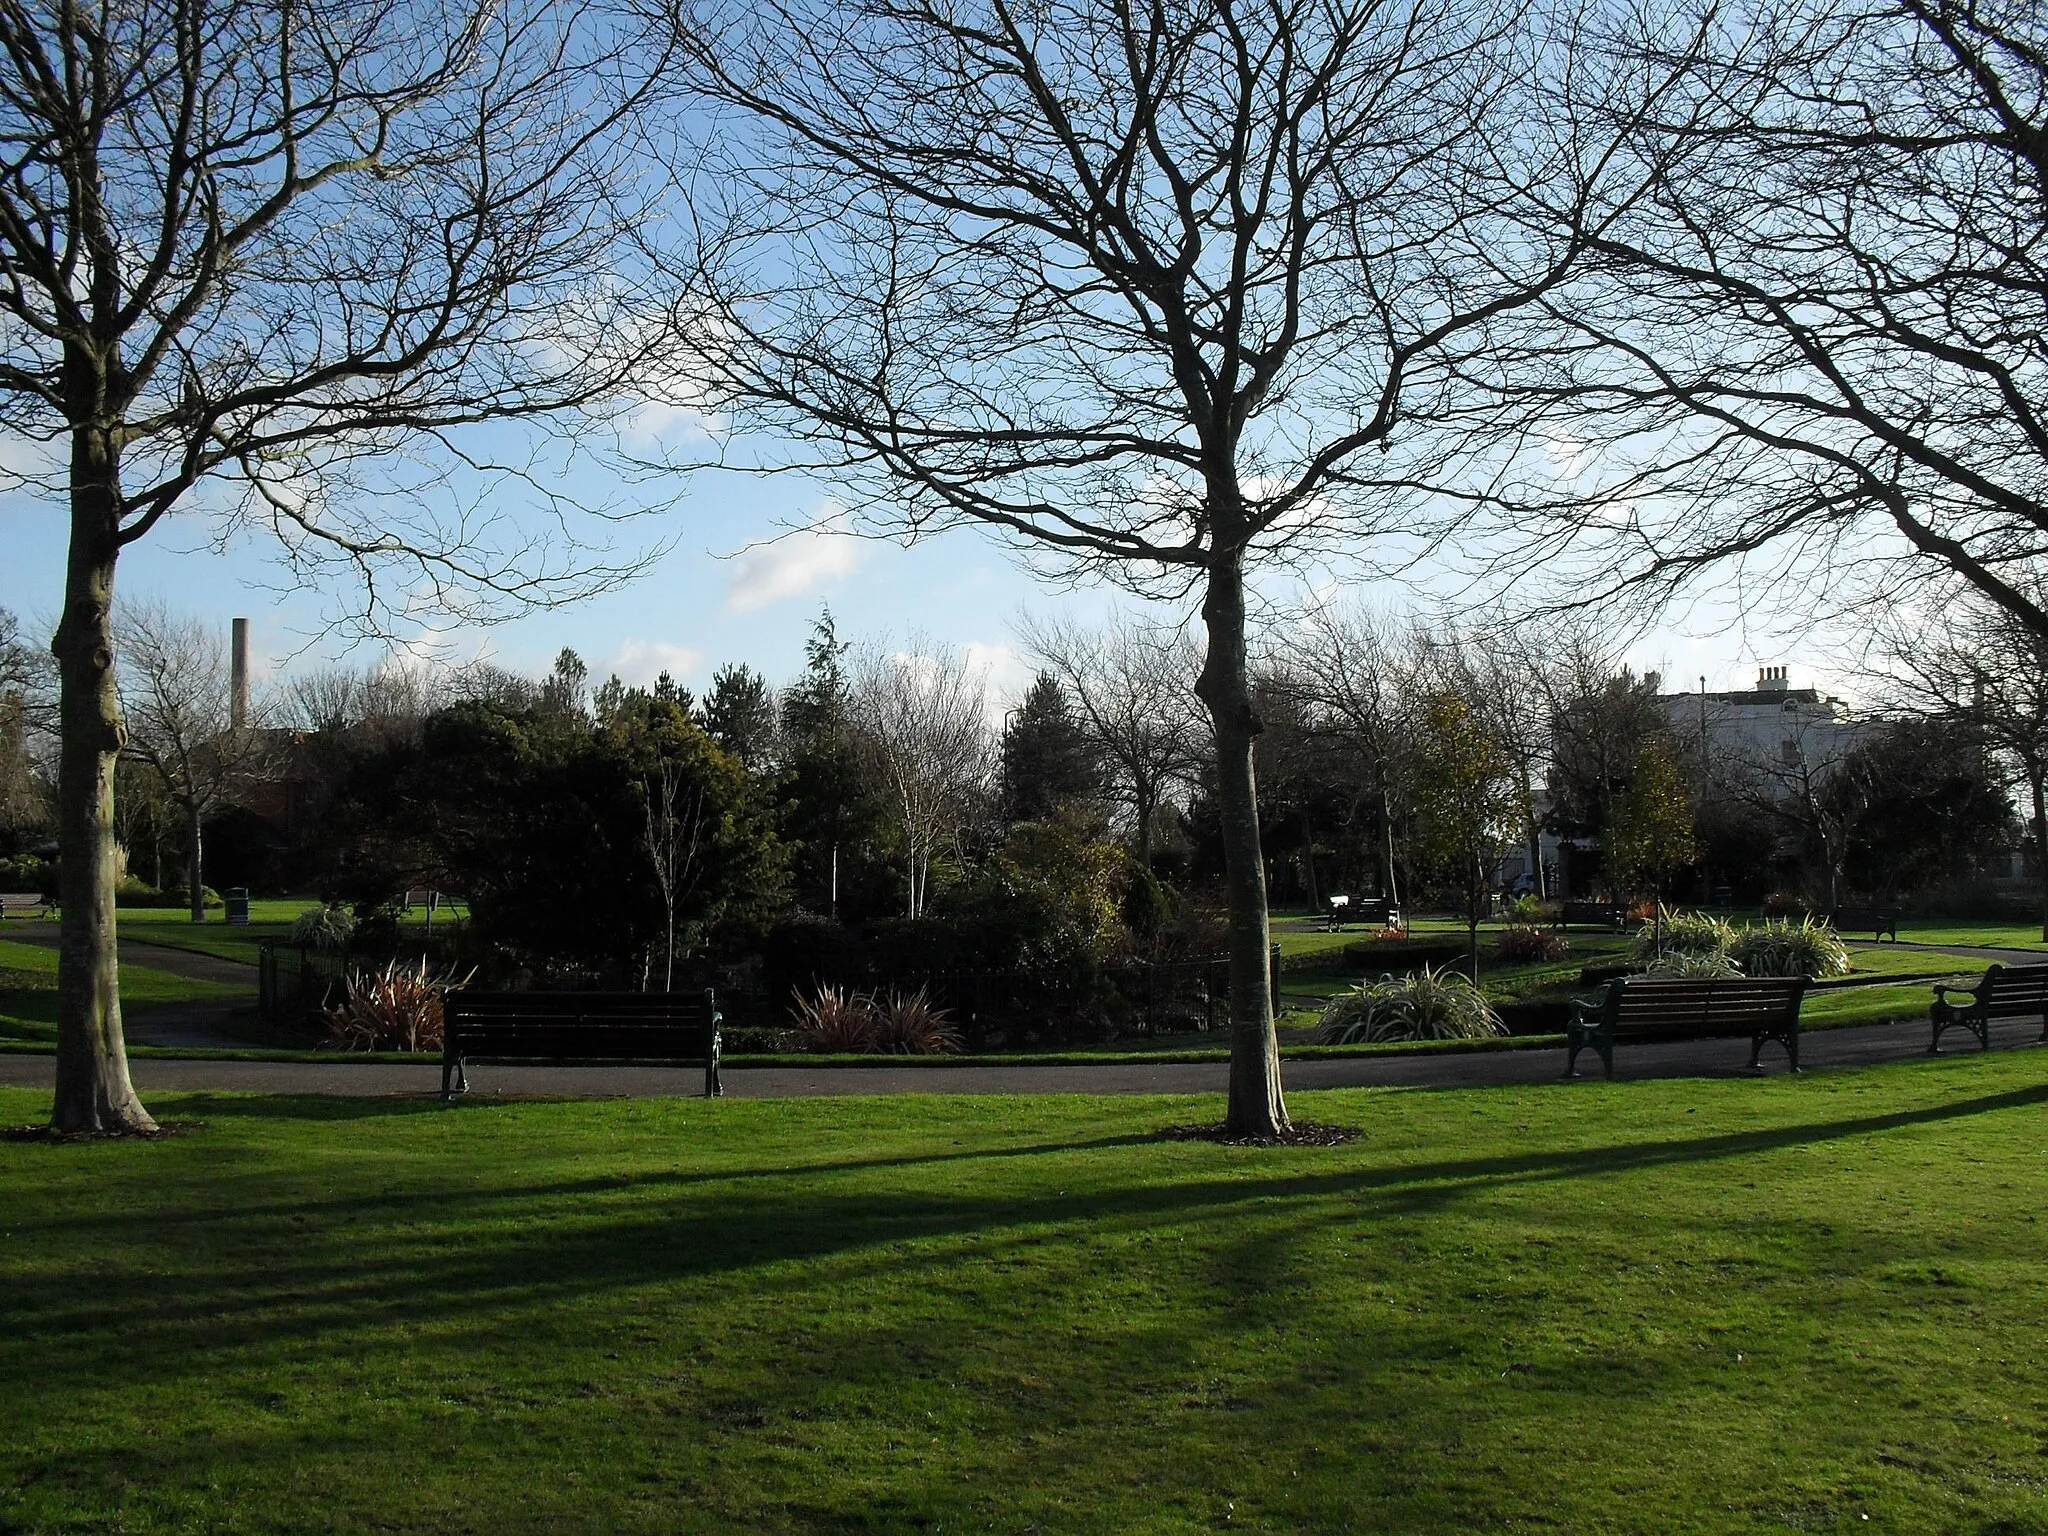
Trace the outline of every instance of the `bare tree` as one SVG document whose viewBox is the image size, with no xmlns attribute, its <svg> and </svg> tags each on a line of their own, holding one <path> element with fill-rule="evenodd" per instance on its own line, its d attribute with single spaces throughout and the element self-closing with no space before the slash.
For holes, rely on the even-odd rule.
<svg viewBox="0 0 2048 1536">
<path fill-rule="evenodd" d="M 1555 627 L 1515 624 L 1495 613 L 1458 624 L 1417 628 L 1413 641 L 1418 672 L 1430 680 L 1429 691 L 1460 698 L 1506 768 L 1513 790 L 1502 794 L 1496 806 L 1517 823 L 1531 875 L 1532 891 L 1539 899 L 1548 894 L 1542 860 L 1539 790 L 1554 759 L 1553 705 L 1558 656 L 1570 654 Z"/>
<path fill-rule="evenodd" d="M 1201 667 L 1200 656 L 1182 631 L 1160 631 L 1129 620 L 1092 632 L 1055 620 L 1026 621 L 1023 636 L 1038 660 L 1071 696 L 1088 737 L 1110 770 L 1110 793 L 1129 809 L 1133 845 L 1143 866 L 1151 868 L 1156 817 L 1172 790 L 1189 785 L 1213 751 L 1193 686 Z"/>
<path fill-rule="evenodd" d="M 1953 600 L 1901 614 L 1885 627 L 1881 642 L 1888 663 L 1886 680 L 1893 703 L 1958 726 L 1958 743 L 1986 741 L 2027 796 L 2042 905 L 2044 941 L 2048 941 L 2048 638 L 2004 606 L 1967 592 Z"/>
<path fill-rule="evenodd" d="M 119 649 L 117 673 L 128 755 L 148 770 L 185 826 L 190 915 L 193 922 L 204 922 L 203 828 L 206 817 L 232 803 L 259 773 L 266 742 L 260 728 L 268 711 L 264 699 L 252 698 L 249 719 L 235 719 L 226 638 L 199 620 L 178 616 L 159 603 L 123 606 L 115 625 Z"/>
<path fill-rule="evenodd" d="M 54 716 L 54 680 L 49 656 L 21 643 L 19 623 L 13 612 L 0 608 L 0 832 L 44 825 L 47 815 L 47 791 L 43 771 L 48 730 Z"/>
<path fill-rule="evenodd" d="M 980 812 L 992 787 L 993 760 L 983 678 L 931 643 L 913 639 L 909 653 L 891 653 L 876 645 L 857 655 L 849 703 L 854 725 L 862 738 L 878 788 L 891 803 L 906 848 L 906 915 L 917 919 L 925 910 L 932 856 Z"/>
<path fill-rule="evenodd" d="M 1496 319 L 1557 283 L 1577 248 L 1509 214 L 1527 185 L 1588 205 L 1595 164 L 1565 122 L 1532 118 L 1517 97 L 1564 43 L 1538 34 L 1526 7 L 1413 0 L 1288 0 L 1135 8 L 1104 0 L 905 8 L 880 0 L 672 0 L 693 86 L 745 123 L 744 137 L 692 182 L 704 243 L 680 277 L 709 294 L 703 350 L 721 361 L 735 410 L 795 433 L 823 462 L 860 478 L 865 503 L 901 530 L 975 521 L 1078 567 L 1153 593 L 1198 595 L 1208 645 L 1196 688 L 1212 719 L 1229 911 L 1233 1045 L 1228 1124 L 1266 1136 L 1288 1127 L 1265 970 L 1269 937 L 1253 756 L 1258 727 L 1247 671 L 1246 570 L 1325 535 L 1427 543 L 1429 502 L 1414 491 L 1449 479 L 1458 446 L 1435 430 L 1454 409 L 1461 360 Z"/>
<path fill-rule="evenodd" d="M 695 887 L 701 872 L 701 850 L 705 826 L 702 788 L 693 789 L 678 809 L 683 779 L 682 766 L 665 756 L 657 761 L 652 774 L 641 780 L 646 807 L 645 844 L 665 908 L 664 992 L 672 992 L 678 905 Z"/>
<path fill-rule="evenodd" d="M 0 3 L 0 426 L 58 447 L 38 487 L 69 502 L 70 549 L 54 649 L 61 675 L 60 840 L 63 850 L 56 1125 L 67 1130 L 147 1131 L 152 1125 L 127 1079 L 114 946 L 112 768 L 122 744 L 111 627 L 118 557 L 207 484 L 230 526 L 270 530 L 295 574 L 341 569 L 364 579 L 359 621 L 376 624 L 395 585 L 401 608 L 439 599 L 473 617 L 531 597 L 573 593 L 606 576 L 502 516 L 490 496 L 499 465 L 481 452 L 436 459 L 398 452 L 479 422 L 605 407 L 659 349 L 619 231 L 636 213 L 622 206 L 621 126 L 642 72 L 660 70 L 662 49 L 610 11 L 532 0 L 485 8 L 434 0 L 138 0 L 122 5 Z M 541 509 L 560 528 L 574 505 L 557 495 Z M 465 465 L 465 478 L 441 479 L 433 462 Z"/>
<path fill-rule="evenodd" d="M 1822 898 L 1830 910 L 1840 904 L 1840 885 L 1848 832 L 1856 807 L 1846 798 L 1827 791 L 1848 760 L 1859 735 L 1832 718 L 1801 714 L 1788 716 L 1781 737 L 1775 742 L 1757 741 L 1748 750 L 1730 753 L 1717 766 L 1715 791 L 1772 820 L 1804 854 L 1809 847 L 1818 851 L 1822 869 Z"/>
<path fill-rule="evenodd" d="M 1283 674 L 1310 704 L 1317 728 L 1329 737 L 1353 786 L 1355 809 L 1370 814 L 1382 894 L 1399 905 L 1401 894 L 1395 843 L 1397 820 L 1406 808 L 1405 761 L 1417 725 L 1408 668 L 1409 636 L 1391 619 L 1362 607 L 1346 608 L 1320 603 L 1310 605 L 1297 628 L 1287 638 L 1288 662 Z"/>
<path fill-rule="evenodd" d="M 1554 343 L 1516 398 L 1563 474 L 1537 474 L 1539 552 L 1583 599 L 1607 603 L 1626 587 L 1659 599 L 1728 564 L 1823 613 L 1914 595 L 1932 579 L 1956 577 L 2038 633 L 2048 635 L 2039 579 L 2048 546 L 2048 157 L 2040 127 L 2048 108 L 2048 12 L 2026 0 L 1799 0 L 1712 8 L 1684 2 L 1629 11 L 1608 42 L 1617 69 L 1672 70 L 1671 109 L 1640 138 L 1657 189 L 1591 241 L 1595 255 L 1547 306 Z M 1572 110 L 1599 112 L 1600 72 L 1591 71 Z M 1587 558 L 1564 564 L 1563 545 L 1575 542 Z"/>
</svg>

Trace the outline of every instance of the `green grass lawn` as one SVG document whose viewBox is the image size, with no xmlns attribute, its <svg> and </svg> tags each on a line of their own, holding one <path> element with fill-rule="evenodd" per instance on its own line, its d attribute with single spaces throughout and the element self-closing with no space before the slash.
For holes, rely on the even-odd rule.
<svg viewBox="0 0 2048 1536">
<path fill-rule="evenodd" d="M 0 939 L 0 1039 L 48 1042 L 55 1040 L 57 951 L 46 947 Z M 129 1012 L 175 1003 L 247 996 L 243 991 L 210 982 L 185 978 L 147 967 L 126 964 L 120 965 L 120 984 L 124 1009 Z"/>
<path fill-rule="evenodd" d="M 0 1144 L 0 1373 L 0 1529 L 51 1531 L 1469 1532 L 2048 1532 L 2047 1167 L 2039 1155 L 2048 1053 L 2017 1051 L 1805 1078 L 1296 1095 L 1296 1113 L 1365 1130 L 1345 1149 L 1252 1150 L 1150 1140 L 1156 1128 L 1215 1115 L 1215 1099 L 1075 1098 L 463 1103 L 158 1096 L 155 1110 L 202 1126 L 160 1144 Z M 6 1090 L 0 1120 L 38 1118 L 45 1096 Z"/>
<path fill-rule="evenodd" d="M 249 924 L 232 926 L 225 924 L 218 909 L 209 911 L 206 923 L 194 924 L 185 910 L 154 908 L 122 908 L 118 914 L 119 931 L 126 937 L 254 964 L 264 939 L 287 937 L 294 920 L 318 901 L 313 897 L 252 900 Z M 403 928 L 424 932 L 426 921 L 425 907 L 419 906 L 399 919 Z M 441 904 L 434 918 L 437 930 L 454 916 L 466 915 L 466 908 Z"/>
</svg>

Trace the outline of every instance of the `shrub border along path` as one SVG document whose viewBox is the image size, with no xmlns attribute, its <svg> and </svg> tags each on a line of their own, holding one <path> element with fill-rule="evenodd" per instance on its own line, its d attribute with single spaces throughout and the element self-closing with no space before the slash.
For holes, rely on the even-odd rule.
<svg viewBox="0 0 2048 1536">
<path fill-rule="evenodd" d="M 724 1075 L 728 1096 L 776 1098 L 916 1092 L 1125 1094 L 1223 1092 L 1228 1076 L 1222 1062 L 1077 1065 L 957 1066 L 937 1057 L 847 1070 L 836 1066 L 752 1067 L 727 1065 Z M 140 1091 L 237 1091 L 377 1097 L 434 1095 L 438 1090 L 438 1058 L 432 1063 L 323 1063 L 141 1057 L 131 1064 Z M 1453 1087 L 1545 1082 L 1562 1077 L 1563 1046 L 1533 1036 L 1513 1049 L 1441 1052 L 1396 1049 L 1368 1055 L 1289 1061 L 1287 1086 L 1303 1090 L 1364 1086 Z M 549 1066 L 481 1064 L 472 1075 L 477 1097 L 672 1097 L 697 1093 L 702 1069 L 652 1066 Z M 1808 1070 L 1867 1066 L 1925 1055 L 1928 1025 L 1914 1021 L 1811 1032 L 1801 1042 Z M 1742 1042 L 1716 1040 L 1631 1047 L 1616 1053 L 1617 1078 L 1749 1077 Z M 13 1052 L 0 1056 L 0 1085 L 47 1088 L 53 1081 L 54 1057 Z M 2021 1048 L 2040 1040 L 2041 1025 L 2023 1019 L 1993 1025 L 1993 1049 Z M 1783 1053 L 1766 1046 L 1764 1072 L 1774 1076 L 1786 1072 Z"/>
</svg>

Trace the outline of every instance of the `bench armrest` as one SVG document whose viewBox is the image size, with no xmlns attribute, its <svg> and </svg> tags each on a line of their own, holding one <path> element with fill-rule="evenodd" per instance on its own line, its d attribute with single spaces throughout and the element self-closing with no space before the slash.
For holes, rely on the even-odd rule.
<svg viewBox="0 0 2048 1536">
<path fill-rule="evenodd" d="M 1570 1001 L 1571 1010 L 1570 1023 L 1574 1025 L 1598 1023 L 1604 1010 L 1605 993 L 1574 996 Z"/>
<path fill-rule="evenodd" d="M 1934 989 L 1937 999 L 1946 1002 L 1950 994 L 1969 999 L 1973 1003 L 1978 1000 L 1979 990 L 1982 985 L 1981 981 L 1970 985 L 1963 985 L 1948 983 L 1935 983 Z"/>
</svg>

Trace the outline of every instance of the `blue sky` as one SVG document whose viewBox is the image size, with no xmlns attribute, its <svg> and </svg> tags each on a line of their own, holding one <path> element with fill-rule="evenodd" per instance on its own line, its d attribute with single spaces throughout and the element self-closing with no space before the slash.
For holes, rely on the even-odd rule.
<svg viewBox="0 0 2048 1536">
<path fill-rule="evenodd" d="M 914 632 L 959 649 L 988 668 L 993 693 L 1009 696 L 1029 677 L 1016 624 L 1025 612 L 1094 621 L 1121 607 L 1145 606 L 1156 616 L 1181 619 L 1182 613 L 1098 586 L 1069 588 L 1034 575 L 1016 551 L 975 530 L 955 530 L 913 546 L 790 529 L 832 520 L 843 503 L 829 482 L 702 473 L 689 481 L 676 509 L 653 524 L 629 525 L 623 537 L 674 540 L 674 548 L 641 577 L 565 609 L 535 613 L 490 628 L 450 629 L 433 638 L 451 658 L 485 654 L 518 672 L 543 673 L 561 646 L 576 648 L 599 679 L 614 671 L 631 683 L 648 683 L 664 668 L 698 690 L 722 661 L 745 661 L 779 683 L 793 675 L 820 604 L 829 603 L 847 637 L 889 635 L 899 644 Z M 123 556 L 119 590 L 126 597 L 160 597 L 180 611 L 218 619 L 249 616 L 259 657 L 271 669 L 339 657 L 367 664 L 379 654 L 365 645 L 350 652 L 321 634 L 336 593 L 281 590 L 277 553 L 262 534 L 235 537 L 216 550 L 214 522 L 195 511 L 170 520 Z M 1830 663 L 1829 637 L 1777 633 L 1708 603 L 1692 625 L 1670 624 L 1633 641 L 1628 654 L 1639 667 L 1661 667 L 1674 687 L 1695 688 L 1702 672 L 1713 689 L 1747 686 L 1761 663 L 1791 664 L 1795 684 L 1845 685 Z M 18 494 L 0 499 L 0 603 L 35 625 L 53 617 L 62 574 L 65 530 L 62 509 Z M 1278 575 L 1264 583 L 1268 600 L 1283 607 L 1311 590 L 1333 591 L 1344 579 L 1324 570 Z M 1366 599 L 1397 608 L 1433 588 L 1427 574 L 1418 585 L 1358 586 Z"/>
</svg>

